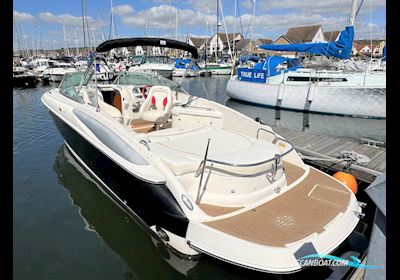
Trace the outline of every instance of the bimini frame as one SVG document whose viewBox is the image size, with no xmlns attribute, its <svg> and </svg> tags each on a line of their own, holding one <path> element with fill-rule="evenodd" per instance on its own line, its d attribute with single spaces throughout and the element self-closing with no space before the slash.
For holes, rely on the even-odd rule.
<svg viewBox="0 0 400 280">
<path fill-rule="evenodd" d="M 165 47 L 170 48 L 179 49 L 190 52 L 192 56 L 191 61 L 178 85 L 180 86 L 188 71 L 192 67 L 198 56 L 197 48 L 186 43 L 180 41 L 168 39 L 160 38 L 154 38 L 136 37 L 134 38 L 124 38 L 118 39 L 108 40 L 102 43 L 97 47 L 90 60 L 89 64 L 79 85 L 78 92 L 79 93 L 87 76 L 90 72 L 92 70 L 92 66 L 96 60 L 97 54 L 107 52 L 115 48 L 129 47 L 140 46 L 152 46 Z M 97 102 L 97 95 L 96 97 L 96 104 Z"/>
</svg>

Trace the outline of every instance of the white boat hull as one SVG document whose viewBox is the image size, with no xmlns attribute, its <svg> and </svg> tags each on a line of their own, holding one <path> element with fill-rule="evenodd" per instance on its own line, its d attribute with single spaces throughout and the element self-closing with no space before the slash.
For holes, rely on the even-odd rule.
<svg viewBox="0 0 400 280">
<path fill-rule="evenodd" d="M 183 77 L 184 73 L 185 73 L 185 69 L 174 69 L 172 73 L 172 76 L 175 77 Z M 191 71 L 187 71 L 186 76 L 187 77 L 196 77 L 200 75 L 200 71 L 196 71 L 190 70 Z"/>
<path fill-rule="evenodd" d="M 379 118 L 386 118 L 386 88 L 370 86 L 366 87 L 359 86 L 345 87 L 335 87 L 328 84 L 316 86 L 311 97 L 309 93 L 309 86 L 285 84 L 283 89 L 279 90 L 282 85 L 278 84 L 268 84 L 239 81 L 233 78 L 228 81 L 227 88 L 227 94 L 232 98 L 258 104 L 295 110 L 332 114 Z"/>
</svg>

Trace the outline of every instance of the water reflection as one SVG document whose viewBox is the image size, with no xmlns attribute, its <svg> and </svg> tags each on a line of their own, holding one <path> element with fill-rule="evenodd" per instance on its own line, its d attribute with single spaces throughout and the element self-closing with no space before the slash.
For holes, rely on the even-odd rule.
<svg viewBox="0 0 400 280">
<path fill-rule="evenodd" d="M 277 110 L 270 107 L 248 103 L 229 98 L 226 93 L 226 86 L 230 76 L 215 76 L 213 77 L 197 77 L 183 80 L 182 86 L 192 95 L 204 97 L 225 105 L 246 115 L 252 118 L 260 117 L 265 124 L 303 131 L 308 131 L 316 133 L 348 138 L 358 140 L 362 137 L 375 140 L 386 142 L 386 119 L 370 119 L 358 118 L 312 113 L 307 113 L 291 111 L 283 109 Z M 179 81 L 179 79 L 174 80 Z"/>
<path fill-rule="evenodd" d="M 128 279 L 186 279 L 187 277 L 197 279 L 207 279 L 211 273 L 213 279 L 242 279 L 265 276 L 266 274 L 245 270 L 208 257 L 203 255 L 199 260 L 191 261 L 179 258 L 171 252 L 158 240 L 152 236 L 133 218 L 120 207 L 105 193 L 97 185 L 75 160 L 64 144 L 59 151 L 54 164 L 54 169 L 58 176 L 59 181 L 68 191 L 73 204 L 79 208 L 80 214 L 85 221 L 87 229 L 96 232 L 112 251 L 122 258 L 130 269 L 124 276 Z"/>
<path fill-rule="evenodd" d="M 341 137 L 350 138 L 357 140 L 363 137 L 374 140 L 386 142 L 386 120 L 382 119 L 374 119 L 356 118 L 340 116 L 298 112 L 285 110 L 277 110 L 273 108 L 269 108 L 264 106 L 259 106 L 231 99 L 226 100 L 226 106 L 238 111 L 252 118 L 258 117 L 263 120 L 264 123 L 275 126 L 293 129 L 300 131 L 305 131 Z"/>
</svg>

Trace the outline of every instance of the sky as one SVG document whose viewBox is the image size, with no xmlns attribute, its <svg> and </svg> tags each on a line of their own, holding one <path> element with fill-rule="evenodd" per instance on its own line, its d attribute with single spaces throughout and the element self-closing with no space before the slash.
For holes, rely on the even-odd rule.
<svg viewBox="0 0 400 280">
<path fill-rule="evenodd" d="M 84 42 L 82 23 L 82 2 L 86 3 L 87 22 L 89 27 L 89 31 L 86 36 L 86 47 L 90 44 L 96 46 L 111 37 L 117 38 L 147 36 L 170 38 L 184 40 L 189 36 L 209 36 L 216 31 L 216 22 L 217 0 L 64 0 L 14 0 L 13 5 L 14 33 L 14 49 L 21 47 L 25 49 L 37 48 L 46 49 L 83 46 Z M 347 25 L 350 12 L 351 0 L 220 0 L 222 11 L 219 12 L 220 32 L 231 32 L 235 29 L 248 39 L 268 38 L 273 40 L 286 33 L 289 27 L 308 25 L 321 24 L 323 31 L 342 30 Z M 386 0 L 357 0 L 363 3 L 356 19 L 355 26 L 355 39 L 381 39 L 386 37 Z M 114 23 L 114 28 L 110 28 L 111 6 L 113 7 Z M 235 18 L 235 1 L 237 5 Z"/>
</svg>

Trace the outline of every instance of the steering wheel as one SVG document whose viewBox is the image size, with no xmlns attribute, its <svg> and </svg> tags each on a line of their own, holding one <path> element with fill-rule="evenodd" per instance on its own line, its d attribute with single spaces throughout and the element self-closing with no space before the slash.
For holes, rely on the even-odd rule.
<svg viewBox="0 0 400 280">
<path fill-rule="evenodd" d="M 148 84 L 144 85 L 144 86 L 140 88 L 141 93 L 144 98 L 145 99 L 146 99 L 150 88 L 153 86 L 151 85 Z"/>
</svg>

